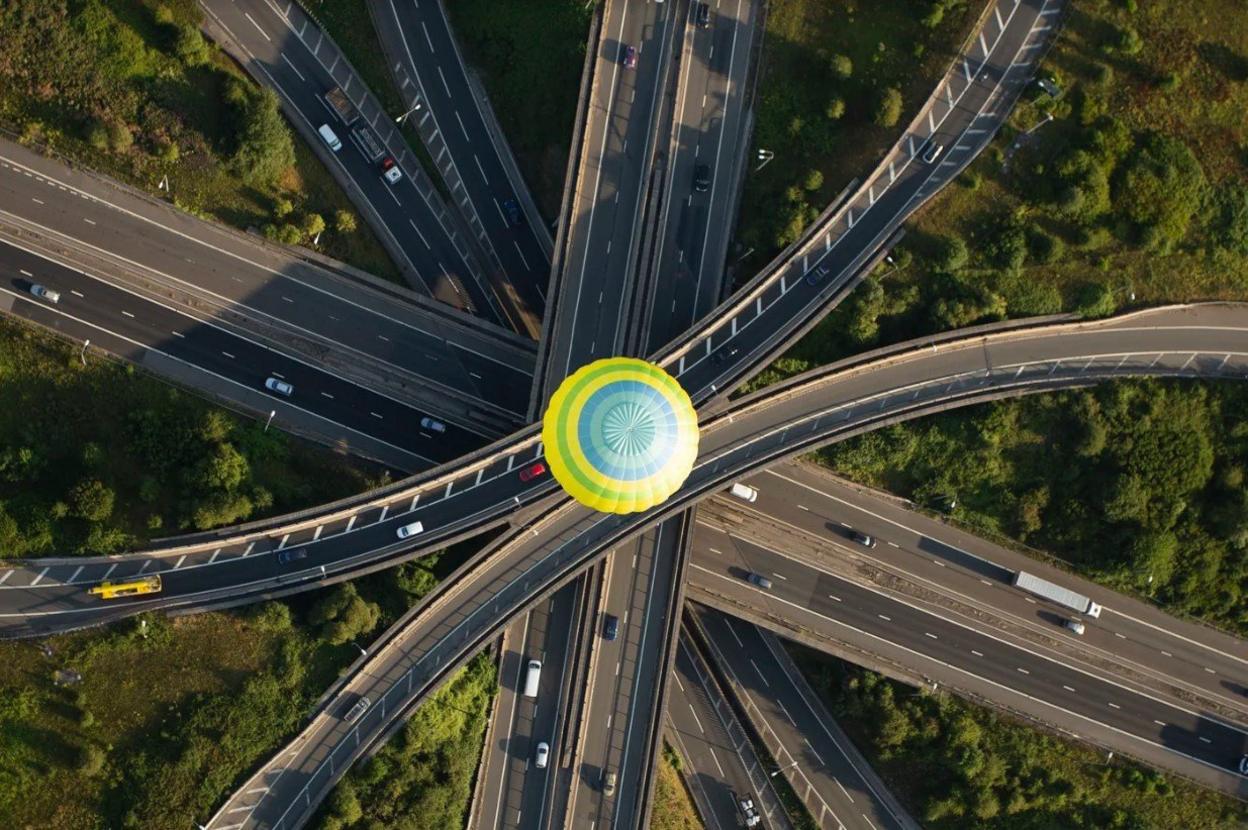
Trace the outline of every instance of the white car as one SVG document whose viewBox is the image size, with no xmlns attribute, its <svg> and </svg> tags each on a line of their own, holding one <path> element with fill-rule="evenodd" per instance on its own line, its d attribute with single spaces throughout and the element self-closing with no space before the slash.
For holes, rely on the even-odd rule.
<svg viewBox="0 0 1248 830">
<path fill-rule="evenodd" d="M 1239 772 L 1243 775 L 1248 776 L 1248 756 L 1243 756 L 1239 763 Z"/>
<path fill-rule="evenodd" d="M 397 184 L 402 178 L 402 173 L 393 158 L 387 157 L 382 164 L 382 174 L 386 181 L 392 185 Z"/>
<path fill-rule="evenodd" d="M 544 769 L 547 767 L 549 754 L 549 746 L 547 742 L 539 742 L 536 747 L 535 760 L 535 767 L 538 769 Z"/>
<path fill-rule="evenodd" d="M 292 395 L 293 391 L 293 385 L 276 377 L 269 377 L 264 384 L 267 389 L 277 394 L 288 397 Z"/>
<path fill-rule="evenodd" d="M 59 303 L 60 294 L 39 284 L 31 284 L 29 290 L 31 294 L 54 304 Z"/>
<path fill-rule="evenodd" d="M 421 522 L 417 521 L 402 526 L 397 529 L 397 537 L 400 539 L 406 539 L 423 532 L 423 526 Z"/>
</svg>

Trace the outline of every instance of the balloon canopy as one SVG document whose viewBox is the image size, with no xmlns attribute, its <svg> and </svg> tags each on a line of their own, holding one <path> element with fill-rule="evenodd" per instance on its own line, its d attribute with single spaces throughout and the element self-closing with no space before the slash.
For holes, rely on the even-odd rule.
<svg viewBox="0 0 1248 830">
<path fill-rule="evenodd" d="M 664 501 L 680 487 L 692 469 L 699 437 L 696 413 L 687 394 L 674 378 L 654 364 L 634 358 L 608 358 L 589 363 L 564 380 L 555 392 L 544 415 L 542 433 L 545 456 L 553 476 L 567 492 L 584 505 L 603 512 L 626 513 L 641 511 Z"/>
</svg>

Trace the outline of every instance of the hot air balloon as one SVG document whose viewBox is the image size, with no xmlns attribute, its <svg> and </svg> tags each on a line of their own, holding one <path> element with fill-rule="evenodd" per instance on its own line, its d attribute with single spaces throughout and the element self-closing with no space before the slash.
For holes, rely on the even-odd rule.
<svg viewBox="0 0 1248 830">
<path fill-rule="evenodd" d="M 563 381 L 552 397 L 543 419 L 542 435 L 546 460 L 555 479 L 580 503 L 602 512 L 627 513 L 641 511 L 663 502 L 683 484 L 696 458 L 699 433 L 696 413 L 687 394 L 674 378 L 653 363 L 632 358 L 605 358 L 582 367 Z"/>
</svg>

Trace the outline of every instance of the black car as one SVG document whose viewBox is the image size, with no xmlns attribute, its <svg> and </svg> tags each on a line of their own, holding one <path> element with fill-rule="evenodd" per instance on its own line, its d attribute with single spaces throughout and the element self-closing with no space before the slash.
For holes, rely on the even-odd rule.
<svg viewBox="0 0 1248 830">
<path fill-rule="evenodd" d="M 703 164 L 695 165 L 693 182 L 695 191 L 700 192 L 705 192 L 709 190 L 712 182 L 710 166 Z"/>
<path fill-rule="evenodd" d="M 303 548 L 297 548 L 295 549 L 288 549 L 282 550 L 277 553 L 277 562 L 280 564 L 288 564 L 292 562 L 307 558 L 307 551 Z"/>
<path fill-rule="evenodd" d="M 619 622 L 618 617 L 610 614 L 604 615 L 602 635 L 605 640 L 611 641 L 615 640 L 618 634 Z"/>
<path fill-rule="evenodd" d="M 851 537 L 855 542 L 868 548 L 875 548 L 877 545 L 877 540 L 870 535 L 859 531 L 853 531 Z"/>
<path fill-rule="evenodd" d="M 713 352 L 711 359 L 713 364 L 719 364 L 730 358 L 732 358 L 739 354 L 741 347 L 734 346 L 725 349 L 721 348 Z"/>
<path fill-rule="evenodd" d="M 705 29 L 710 27 L 710 11 L 709 4 L 705 2 L 699 2 L 697 5 L 695 19 L 698 27 Z"/>
<path fill-rule="evenodd" d="M 507 217 L 509 225 L 513 227 L 518 227 L 524 224 L 524 217 L 519 205 L 514 199 L 508 199 L 502 203 L 502 207 Z"/>
</svg>

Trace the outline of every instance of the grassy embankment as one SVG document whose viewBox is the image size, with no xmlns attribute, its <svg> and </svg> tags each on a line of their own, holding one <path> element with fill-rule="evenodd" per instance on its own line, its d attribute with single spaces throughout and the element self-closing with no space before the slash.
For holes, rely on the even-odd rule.
<svg viewBox="0 0 1248 830">
<path fill-rule="evenodd" d="M 239 228 L 260 227 L 275 239 L 312 247 L 311 239 L 323 228 L 316 249 L 389 280 L 399 280 L 397 271 L 328 172 L 277 113 L 276 99 L 265 94 L 228 58 L 199 35 L 200 7 L 192 0 L 91 0 L 81 3 L 16 0 L 0 10 L 0 125 L 22 136 L 23 141 L 50 147 L 74 160 L 159 197 L 166 197 L 156 186 L 167 174 L 174 203 L 188 211 Z"/>
<path fill-rule="evenodd" d="M 311 704 L 359 654 L 352 644 L 391 622 L 432 585 L 454 563 L 426 560 L 284 602 L 270 602 L 226 613 L 210 613 L 170 620 L 160 617 L 126 621 L 103 629 L 60 636 L 43 642 L 21 641 L 0 643 L 0 827 L 52 830 L 165 830 L 202 824 L 230 790 L 299 727 Z M 463 799 L 464 785 L 458 771 L 467 767 L 469 782 L 481 741 L 478 733 L 473 756 L 449 770 L 429 765 L 429 773 L 412 792 L 450 806 Z M 429 735 L 430 753 L 456 757 L 467 745 L 447 735 Z M 440 699 L 423 708 L 416 718 L 437 723 L 447 717 L 447 700 Z M 81 681 L 57 684 L 57 671 L 78 672 Z"/>
<path fill-rule="evenodd" d="M 550 0 L 544 3 L 501 3 L 494 0 L 460 0 L 446 5 L 452 24 L 465 52 L 465 59 L 479 71 L 492 105 L 524 177 L 543 216 L 552 221 L 559 211 L 593 4 L 578 0 Z"/>
<path fill-rule="evenodd" d="M 692 799 L 681 776 L 682 759 L 673 747 L 665 742 L 656 781 L 649 830 L 703 830 L 705 824 L 700 820 Z"/>
<path fill-rule="evenodd" d="M 1124 761 L 1107 762 L 1103 753 L 1043 732 L 947 694 L 935 695 L 919 692 L 861 668 L 797 646 L 790 646 L 805 675 L 827 702 L 833 714 L 902 803 L 929 830 L 1048 830 L 1052 828 L 1102 828 L 1106 830 L 1170 830 L 1174 828 L 1230 830 L 1244 826 L 1248 813 L 1242 803 Z"/>
</svg>

